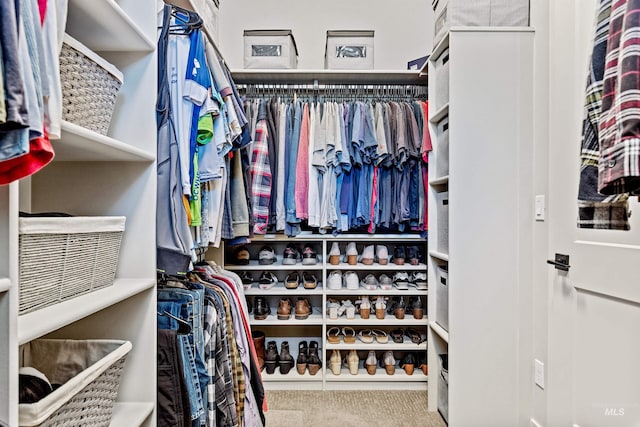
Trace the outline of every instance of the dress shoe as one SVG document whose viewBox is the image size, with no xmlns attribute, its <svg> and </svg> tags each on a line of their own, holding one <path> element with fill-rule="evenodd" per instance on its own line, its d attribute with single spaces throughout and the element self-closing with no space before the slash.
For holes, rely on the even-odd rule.
<svg viewBox="0 0 640 427">
<path fill-rule="evenodd" d="M 377 365 L 377 360 L 376 356 L 375 351 L 369 351 L 368 357 L 366 358 L 365 363 L 365 367 L 368 373 L 368 374 L 373 375 L 376 373 Z"/>
<path fill-rule="evenodd" d="M 359 358 L 357 353 L 356 350 L 350 350 L 350 351 L 347 357 L 347 365 L 351 374 L 353 375 L 357 375 L 358 374 L 359 362 Z"/>
<path fill-rule="evenodd" d="M 277 365 L 278 365 L 278 360 L 279 356 L 278 355 L 277 346 L 275 341 L 270 341 L 267 343 L 267 347 L 265 355 L 265 365 L 267 374 L 273 374 Z"/>
<path fill-rule="evenodd" d="M 340 351 L 336 349 L 334 349 L 330 358 L 329 365 L 331 372 L 335 375 L 340 375 L 341 371 L 341 365 L 342 363 L 341 358 Z"/>
<path fill-rule="evenodd" d="M 300 320 L 304 320 L 308 318 L 312 311 L 310 304 L 306 298 L 299 297 L 296 303 L 295 310 L 295 319 Z"/>
<path fill-rule="evenodd" d="M 291 354 L 290 355 L 289 345 L 288 341 L 283 341 L 281 345 L 281 349 L 279 357 L 279 361 L 280 373 L 285 375 L 289 373 L 294 364 L 294 360 Z"/>
<path fill-rule="evenodd" d="M 308 353 L 308 348 L 307 341 L 301 341 L 298 346 L 298 354 L 296 368 L 297 366 L 297 372 L 301 375 L 305 373 L 307 367 Z"/>
<path fill-rule="evenodd" d="M 318 352 L 318 341 L 311 341 L 309 345 L 309 355 L 307 365 L 308 366 L 310 375 L 315 375 L 319 371 L 322 366 L 322 363 L 319 357 Z"/>
<path fill-rule="evenodd" d="M 278 320 L 287 320 L 290 318 L 291 312 L 291 301 L 287 298 L 281 298 L 279 304 L 277 311 L 277 316 Z"/>
<path fill-rule="evenodd" d="M 267 302 L 265 297 L 261 296 L 255 297 L 254 318 L 257 320 L 265 320 L 271 313 L 270 307 Z"/>
<path fill-rule="evenodd" d="M 255 330 L 252 333 L 252 337 L 254 342 L 254 346 L 256 351 L 256 356 L 260 371 L 262 371 L 264 367 L 265 361 L 265 333 L 261 331 Z"/>
</svg>

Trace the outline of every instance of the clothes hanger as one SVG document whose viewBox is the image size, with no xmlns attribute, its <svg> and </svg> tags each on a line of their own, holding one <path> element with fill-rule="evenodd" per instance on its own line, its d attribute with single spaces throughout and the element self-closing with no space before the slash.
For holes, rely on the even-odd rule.
<svg viewBox="0 0 640 427">
<path fill-rule="evenodd" d="M 170 317 L 178 322 L 178 328 L 177 333 L 180 335 L 187 335 L 191 333 L 192 329 L 191 325 L 184 320 L 178 317 L 173 315 L 165 310 L 162 312 L 157 311 L 157 315 Z"/>
</svg>

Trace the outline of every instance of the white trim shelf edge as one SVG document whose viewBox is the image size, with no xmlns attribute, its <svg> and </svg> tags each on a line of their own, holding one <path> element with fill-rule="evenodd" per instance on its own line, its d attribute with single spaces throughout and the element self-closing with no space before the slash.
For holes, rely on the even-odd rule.
<svg viewBox="0 0 640 427">
<path fill-rule="evenodd" d="M 10 279 L 6 278 L 0 278 L 0 292 L 4 292 L 8 291 L 11 287 L 11 283 Z"/>
<path fill-rule="evenodd" d="M 141 426 L 153 411 L 154 407 L 154 402 L 117 402 L 114 406 L 112 420 L 111 418 L 110 427 L 134 427 Z"/>
<path fill-rule="evenodd" d="M 446 330 L 436 323 L 434 322 L 430 322 L 429 325 L 430 329 L 445 342 L 448 344 L 449 340 L 449 334 Z"/>
<path fill-rule="evenodd" d="M 18 317 L 18 343 L 21 345 L 72 323 L 154 287 L 156 281 L 154 277 L 145 279 L 116 279 L 114 285 L 67 300 Z"/>
</svg>

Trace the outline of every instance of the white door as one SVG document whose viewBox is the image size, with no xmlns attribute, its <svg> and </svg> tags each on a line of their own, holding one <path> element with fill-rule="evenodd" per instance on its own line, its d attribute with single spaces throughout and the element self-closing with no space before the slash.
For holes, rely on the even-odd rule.
<svg viewBox="0 0 640 427">
<path fill-rule="evenodd" d="M 640 206 L 635 199 L 631 204 L 631 231 L 586 230 L 576 228 L 579 157 L 587 65 L 591 49 L 596 10 L 599 4 L 598 0 L 550 0 L 550 67 L 549 218 L 550 222 L 549 259 L 558 253 L 570 255 L 570 270 L 565 273 L 548 266 L 551 285 L 549 292 L 549 339 L 546 388 L 547 396 L 547 426 L 614 427 L 640 427 Z"/>
</svg>

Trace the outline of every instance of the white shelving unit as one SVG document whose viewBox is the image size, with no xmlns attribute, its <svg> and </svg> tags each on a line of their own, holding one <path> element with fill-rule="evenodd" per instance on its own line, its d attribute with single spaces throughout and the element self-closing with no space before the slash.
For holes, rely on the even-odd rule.
<svg viewBox="0 0 640 427">
<path fill-rule="evenodd" d="M 448 422 L 452 425 L 518 425 L 518 370 L 526 344 L 519 339 L 519 312 L 528 312 L 523 298 L 530 284 L 531 240 L 530 226 L 533 222 L 533 112 L 533 30 L 526 27 L 454 27 L 434 49 L 428 62 L 430 113 L 429 123 L 435 150 L 430 154 L 429 183 L 429 311 L 430 315 L 428 345 L 429 370 L 434 379 L 428 385 L 428 408 L 435 412 L 443 399 L 448 401 Z M 442 353 L 448 355 L 448 386 L 440 374 Z M 446 268 L 446 276 L 438 273 L 440 267 Z"/>
<path fill-rule="evenodd" d="M 292 239 L 282 235 L 256 236 L 248 246 L 251 262 L 247 265 L 232 265 L 234 249 L 223 247 L 216 251 L 209 251 L 208 256 L 226 268 L 236 272 L 247 271 L 256 281 L 258 272 L 267 271 L 276 274 L 279 280 L 277 285 L 267 290 L 260 289 L 256 283 L 244 293 L 250 300 L 260 296 L 265 297 L 272 314 L 264 320 L 255 320 L 254 314 L 249 315 L 252 329 L 266 332 L 265 347 L 269 341 L 276 341 L 279 352 L 283 341 L 288 341 L 291 355 L 296 359 L 298 354 L 298 345 L 302 340 L 318 342 L 323 368 L 314 377 L 309 374 L 299 375 L 294 366 L 288 374 L 282 375 L 277 368 L 274 374 L 261 373 L 266 387 L 272 389 L 320 389 L 349 388 L 380 389 L 384 388 L 411 389 L 426 389 L 427 378 L 418 366 L 410 377 L 399 367 L 402 356 L 408 352 L 426 357 L 427 343 L 414 344 L 407 336 L 402 343 L 394 343 L 390 335 L 387 343 L 363 343 L 358 340 L 353 344 L 330 344 L 325 337 L 330 327 L 352 327 L 357 331 L 363 329 L 382 329 L 388 333 L 395 329 L 413 328 L 425 334 L 428 325 L 427 306 L 428 290 L 421 290 L 411 287 L 407 290 L 396 289 L 388 290 L 366 290 L 362 288 L 355 290 L 326 288 L 327 278 L 331 271 L 354 271 L 361 278 L 370 273 L 377 277 L 384 273 L 392 277 L 397 270 L 409 272 L 426 271 L 426 264 L 412 265 L 407 261 L 403 266 L 392 263 L 367 265 L 358 262 L 355 266 L 344 263 L 333 265 L 328 262 L 328 253 L 334 240 L 338 242 L 343 255 L 348 242 L 356 242 L 359 254 L 366 245 L 376 244 L 387 245 L 390 257 L 395 246 L 418 246 L 422 254 L 426 253 L 426 241 L 417 234 L 399 235 L 376 235 L 348 234 L 335 237 L 304 233 Z M 366 319 L 362 319 L 358 312 L 353 320 L 344 316 L 331 320 L 325 310 L 328 299 L 343 300 L 354 300 L 363 295 L 392 297 L 403 296 L 408 304 L 410 298 L 421 298 L 424 309 L 423 319 L 415 319 L 410 311 L 406 312 L 404 319 L 396 319 L 394 315 L 387 313 L 384 319 L 377 319 L 373 313 Z M 396 375 L 388 376 L 382 367 L 375 375 L 370 375 L 362 368 L 357 375 L 352 375 L 344 368 L 340 376 L 335 376 L 326 366 L 333 349 L 341 350 L 344 354 L 352 349 L 358 350 L 362 364 L 368 351 L 373 350 L 380 356 L 387 350 L 393 350 L 397 360 Z M 304 265 L 299 262 L 294 265 L 282 265 L 282 254 L 288 244 L 294 244 L 300 251 L 307 243 L 318 253 L 318 263 L 314 265 Z M 284 277 L 292 271 L 300 272 L 306 271 L 316 275 L 318 282 L 316 289 L 304 289 L 301 283 L 296 289 L 286 289 L 283 283 Z M 295 320 L 295 303 L 298 297 L 308 297 L 314 313 L 305 320 Z M 290 320 L 278 320 L 276 315 L 279 299 L 289 297 L 293 306 Z M 273 247 L 277 259 L 274 264 L 260 265 L 256 260 L 263 245 Z"/>
<path fill-rule="evenodd" d="M 119 68 L 125 77 L 119 94 L 108 135 L 101 135 L 68 122 L 63 122 L 61 139 L 52 142 L 56 156 L 51 164 L 30 178 L 0 188 L 0 342 L 4 343 L 0 350 L 0 424 L 18 426 L 18 351 L 20 345 L 40 337 L 80 339 L 124 339 L 132 342 L 133 348 L 127 357 L 111 426 L 154 426 L 156 393 L 155 203 L 156 197 L 156 137 L 155 106 L 157 73 L 156 38 L 156 4 L 154 0 L 130 1 L 98 0 L 94 1 L 70 0 L 66 32 Z M 19 288 L 18 215 L 19 210 L 31 212 L 65 212 L 75 215 L 126 216 L 126 223 L 114 285 L 28 314 L 18 315 Z"/>
</svg>

